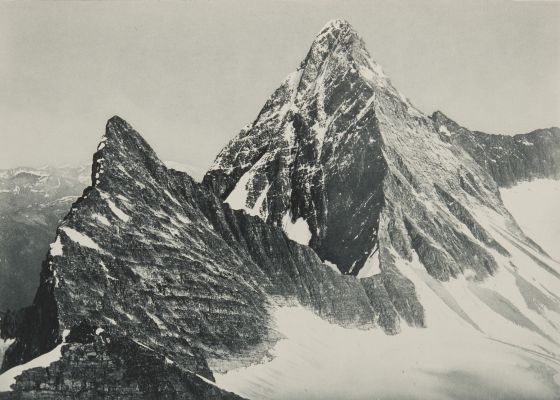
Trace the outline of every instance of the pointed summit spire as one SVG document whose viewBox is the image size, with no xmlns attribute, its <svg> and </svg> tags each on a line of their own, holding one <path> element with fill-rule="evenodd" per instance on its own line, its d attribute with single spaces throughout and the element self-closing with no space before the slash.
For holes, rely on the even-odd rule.
<svg viewBox="0 0 560 400">
<path fill-rule="evenodd" d="M 325 24 L 312 43 L 306 56 L 300 65 L 298 71 L 301 77 L 299 87 L 299 91 L 318 87 L 313 82 L 323 82 L 322 76 L 329 80 L 329 74 L 332 81 L 344 76 L 357 78 L 362 81 L 372 89 L 382 90 L 398 98 L 403 102 L 410 105 L 407 99 L 394 88 L 380 65 L 373 60 L 367 49 L 364 41 L 348 21 L 341 19 L 333 19 Z"/>
<path fill-rule="evenodd" d="M 107 122 L 104 136 L 102 138 L 93 157 L 92 170 L 92 187 L 110 186 L 112 181 L 122 179 L 126 180 L 140 176 L 150 175 L 155 175 L 165 169 L 164 164 L 160 161 L 155 152 L 152 148 L 136 130 L 126 121 L 118 116 L 113 116 Z"/>
<path fill-rule="evenodd" d="M 314 40 L 310 48 L 308 55 L 302 64 L 307 64 L 310 62 L 322 62 L 332 53 L 337 49 L 349 55 L 355 50 L 362 51 L 366 51 L 364 42 L 353 28 L 347 21 L 339 19 L 333 19 L 323 27 Z"/>
<path fill-rule="evenodd" d="M 355 33 L 354 29 L 349 22 L 343 19 L 334 19 L 327 22 L 323 27 L 319 33 L 319 35 L 328 33 L 337 34 L 343 32 L 353 31 Z"/>
</svg>

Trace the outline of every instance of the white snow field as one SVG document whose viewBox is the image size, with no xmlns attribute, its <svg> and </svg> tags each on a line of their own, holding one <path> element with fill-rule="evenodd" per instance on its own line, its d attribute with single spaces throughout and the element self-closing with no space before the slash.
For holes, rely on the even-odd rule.
<svg viewBox="0 0 560 400">
<path fill-rule="evenodd" d="M 467 325 L 462 325 L 452 317 L 447 325 L 425 329 L 406 328 L 398 335 L 388 336 L 378 329 L 367 330 L 347 329 L 323 320 L 307 309 L 300 306 L 277 308 L 275 316 L 279 332 L 285 336 L 271 351 L 273 360 L 215 375 L 217 385 L 251 399 L 472 399 L 557 399 L 560 394 L 560 365 L 547 355 L 529 351 L 487 338 Z"/>
<path fill-rule="evenodd" d="M 252 399 L 560 399 L 560 308 L 549 300 L 560 295 L 560 264 L 507 232 L 503 217 L 488 209 L 472 210 L 495 239 L 510 252 L 511 258 L 493 253 L 500 266 L 499 271 L 481 282 L 468 275 L 445 282 L 434 280 L 416 258 L 411 262 L 399 258 L 397 265 L 400 271 L 414 283 L 419 299 L 425 310 L 426 328 L 410 328 L 401 320 L 401 334 L 386 336 L 381 329 L 347 329 L 323 320 L 303 306 L 276 307 L 274 316 L 281 339 L 271 351 L 271 355 L 259 364 L 214 374 L 220 387 Z M 560 237 L 560 181 L 538 180 L 501 191 L 505 205 L 528 235 L 544 248 L 553 258 L 560 259 L 559 241 Z"/>
<path fill-rule="evenodd" d="M 500 191 L 504 204 L 527 235 L 534 240 L 553 258 L 560 261 L 560 180 L 541 179 L 522 183 L 510 188 L 502 188 Z"/>
</svg>

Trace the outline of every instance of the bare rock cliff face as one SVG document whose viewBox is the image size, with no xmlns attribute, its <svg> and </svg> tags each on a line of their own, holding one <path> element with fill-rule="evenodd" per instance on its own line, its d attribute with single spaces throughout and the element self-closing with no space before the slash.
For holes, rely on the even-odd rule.
<svg viewBox="0 0 560 400">
<path fill-rule="evenodd" d="M 300 67 L 286 79 L 267 101 L 255 120 L 241 131 L 220 153 L 203 180 L 223 201 L 284 230 L 288 236 L 311 247 L 324 262 L 335 266 L 343 275 L 356 275 L 373 303 L 384 312 L 377 317 L 397 333 L 404 322 L 415 327 L 428 325 L 426 298 L 418 295 L 418 287 L 427 287 L 459 316 L 476 329 L 490 331 L 493 326 L 467 310 L 479 300 L 502 317 L 513 320 L 550 338 L 559 336 L 552 328 L 558 307 L 554 288 L 560 287 L 558 265 L 522 232 L 502 203 L 494 173 L 464 146 L 446 138 L 440 121 L 417 110 L 392 84 L 379 65 L 370 58 L 362 40 L 346 21 L 336 20 L 328 23 L 316 38 Z M 523 312 L 527 304 L 515 302 L 522 298 L 530 303 L 531 296 L 520 286 L 511 290 L 519 294 L 517 300 L 507 299 L 506 287 L 497 283 L 496 276 L 514 278 L 522 271 L 525 280 L 543 272 L 549 286 L 535 291 L 551 307 L 530 316 Z M 540 149 L 551 146 L 542 164 L 553 165 L 558 149 L 554 132 L 542 133 L 527 137 Z M 527 166 L 529 174 L 554 176 L 554 168 Z M 464 292 L 452 293 L 443 287 L 464 284 Z M 510 315 L 495 305 L 501 302 L 514 312 Z M 522 162 L 513 176 L 522 180 Z M 493 286 L 492 292 L 479 291 L 478 286 Z M 541 155 L 536 151 L 530 158 L 534 161 Z M 507 163 L 516 164 L 506 152 Z"/>
</svg>

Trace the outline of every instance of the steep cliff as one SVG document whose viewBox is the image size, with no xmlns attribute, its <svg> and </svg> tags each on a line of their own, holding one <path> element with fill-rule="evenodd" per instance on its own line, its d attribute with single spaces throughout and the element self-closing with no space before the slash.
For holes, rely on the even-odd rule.
<svg viewBox="0 0 560 400">
<path fill-rule="evenodd" d="M 559 308 L 556 293 L 560 288 L 559 265 L 523 233 L 502 203 L 497 184 L 487 169 L 460 146 L 448 140 L 438 123 L 415 108 L 392 84 L 379 65 L 370 58 L 362 40 L 347 22 L 334 19 L 321 30 L 299 68 L 287 78 L 268 100 L 255 120 L 241 131 L 220 153 L 202 181 L 229 204 L 283 229 L 287 235 L 313 248 L 322 260 L 335 265 L 342 274 L 356 275 L 365 288 L 391 297 L 399 320 L 414 325 L 420 319 L 406 319 L 415 314 L 415 307 L 402 300 L 402 293 L 414 292 L 423 308 L 422 323 L 428 327 L 440 318 L 426 299 L 433 294 L 468 325 L 493 337 L 512 343 L 518 340 L 511 336 L 520 326 L 537 334 L 528 341 L 557 353 Z M 401 283 L 398 288 L 392 287 L 391 280 L 397 278 Z M 497 330 L 503 318 L 508 329 Z M 479 313 L 480 307 L 491 310 L 489 314 Z"/>
<path fill-rule="evenodd" d="M 406 98 L 393 87 L 379 65 L 372 61 L 361 39 L 347 22 L 336 19 L 325 26 L 313 43 L 308 54 L 297 71 L 288 77 L 269 99 L 255 120 L 223 149 L 203 181 L 234 208 L 240 208 L 284 229 L 289 234 L 294 231 L 307 232 L 307 236 L 299 235 L 325 260 L 335 264 L 342 273 L 356 275 L 367 264 L 375 272 L 381 255 L 381 274 L 391 271 L 391 248 L 407 259 L 415 250 L 432 276 L 446 280 L 470 269 L 481 278 L 493 272 L 497 266 L 487 247 L 506 253 L 485 231 L 467 209 L 474 207 L 491 208 L 508 218 L 501 204 L 495 183 L 473 160 L 440 140 L 431 120 L 414 108 Z M 469 262 L 476 257 L 481 261 L 475 264 Z"/>
</svg>

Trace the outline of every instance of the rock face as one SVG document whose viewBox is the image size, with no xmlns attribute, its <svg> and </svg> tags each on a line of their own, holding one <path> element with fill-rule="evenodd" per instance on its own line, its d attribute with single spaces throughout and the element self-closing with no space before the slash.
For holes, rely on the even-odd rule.
<svg viewBox="0 0 560 400">
<path fill-rule="evenodd" d="M 501 203 L 495 182 L 469 157 L 439 139 L 432 120 L 418 111 L 391 84 L 379 65 L 372 61 L 362 41 L 348 23 L 336 19 L 322 30 L 298 70 L 287 78 L 266 103 L 255 121 L 247 127 L 221 152 L 203 181 L 233 207 L 242 208 L 277 226 L 283 226 L 288 235 L 296 224 L 309 231 L 309 244 L 322 259 L 335 264 L 342 273 L 361 276 L 360 270 L 374 270 L 380 265 L 382 281 L 398 274 L 392 266 L 393 253 L 409 259 L 415 251 L 432 276 L 445 281 L 470 269 L 479 279 L 493 273 L 497 267 L 489 248 L 505 253 L 489 236 L 468 210 L 474 208 L 489 208 L 509 218 Z"/>
<path fill-rule="evenodd" d="M 17 310 L 30 304 L 39 284 L 38 276 L 40 272 L 42 262 L 54 237 L 55 230 L 69 210 L 72 204 L 90 183 L 91 165 L 78 167 L 71 166 L 32 168 L 23 167 L 0 171 L 0 313 L 9 310 Z M 205 172 L 198 166 L 165 161 L 165 165 L 170 169 L 186 172 L 198 182 Z"/>
<path fill-rule="evenodd" d="M 560 285 L 557 263 L 549 259 L 536 244 L 524 235 L 502 203 L 497 184 L 487 169 L 461 146 L 443 138 L 438 121 L 421 113 L 393 86 L 380 67 L 370 57 L 361 39 L 346 21 L 336 20 L 327 24 L 316 38 L 300 67 L 285 80 L 266 103 L 254 122 L 247 126 L 221 152 L 202 181 L 227 203 L 284 230 L 287 235 L 313 248 L 324 262 L 334 264 L 342 274 L 357 276 L 373 304 L 384 312 L 377 318 L 397 332 L 402 323 L 429 327 L 428 309 L 440 300 L 470 326 L 506 340 L 493 324 L 475 312 L 481 302 L 502 318 L 551 338 L 559 336 L 554 327 L 559 308 L 554 293 Z M 526 312 L 527 304 L 534 295 L 547 306 Z M 524 283 L 535 280 L 550 286 L 527 291 Z M 508 294 L 509 285 L 498 279 L 519 282 Z M 417 296 L 419 286 L 429 292 Z M 490 293 L 478 288 L 492 286 Z M 434 292 L 438 300 L 429 301 Z M 432 320 L 439 318 L 432 312 Z"/>
<path fill-rule="evenodd" d="M 200 351 L 193 348 L 191 339 L 225 352 L 246 342 L 255 344 L 262 338 L 267 318 L 262 285 L 266 278 L 254 264 L 244 262 L 211 228 L 204 216 L 188 202 L 176 200 L 187 195 L 180 181 L 184 174 L 168 172 L 144 140 L 122 120 L 115 118 L 108 123 L 105 137 L 94 157 L 92 184 L 76 202 L 58 229 L 56 239 L 44 264 L 40 289 L 23 325 L 29 341 L 19 339 L 6 353 L 4 367 L 27 361 L 60 341 L 62 330 L 69 329 L 85 320 L 91 325 L 124 334 L 136 331 L 136 340 L 166 354 L 195 372 L 211 376 Z M 224 322 L 210 328 L 208 320 Z M 151 342 L 164 331 L 158 344 Z M 235 318 L 228 312 L 233 309 Z"/>
<path fill-rule="evenodd" d="M 72 203 L 79 197 L 89 180 L 90 166 L 84 167 L 46 167 L 38 169 L 28 168 L 19 168 L 0 171 L 0 311 L 15 310 L 31 304 L 39 282 L 40 266 L 54 237 L 56 228 L 68 211 Z"/>
<path fill-rule="evenodd" d="M 500 187 L 509 187 L 521 181 L 527 181 L 538 178 L 547 178 L 560 179 L 560 129 L 556 127 L 545 129 L 539 129 L 526 134 L 518 134 L 513 136 L 489 134 L 476 131 L 471 131 L 461 126 L 438 111 L 431 116 L 442 139 L 462 148 L 489 173 Z"/>
</svg>

